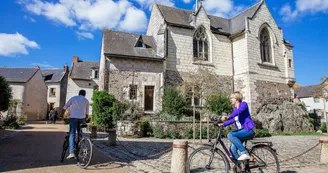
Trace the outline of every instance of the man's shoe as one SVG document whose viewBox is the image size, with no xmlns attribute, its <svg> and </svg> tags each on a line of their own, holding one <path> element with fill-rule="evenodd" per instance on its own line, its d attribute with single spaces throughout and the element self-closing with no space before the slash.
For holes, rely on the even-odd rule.
<svg viewBox="0 0 328 173">
<path fill-rule="evenodd" d="M 251 159 L 250 158 L 249 154 L 243 154 L 237 159 L 240 161 L 247 160 Z"/>
<path fill-rule="evenodd" d="M 66 158 L 68 159 L 72 159 L 76 158 L 74 153 L 73 153 L 69 154 L 70 155 Z"/>
</svg>

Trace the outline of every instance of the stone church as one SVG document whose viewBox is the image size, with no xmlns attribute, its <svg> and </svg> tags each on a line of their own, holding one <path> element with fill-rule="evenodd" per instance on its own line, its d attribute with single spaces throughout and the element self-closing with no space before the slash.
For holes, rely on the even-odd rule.
<svg viewBox="0 0 328 173">
<path fill-rule="evenodd" d="M 139 105 L 148 113 L 155 113 L 161 110 L 161 101 L 164 85 L 180 86 L 184 84 L 186 74 L 195 73 L 201 68 L 211 71 L 216 77 L 212 84 L 217 85 L 217 90 L 225 92 L 240 91 L 244 96 L 244 100 L 248 102 L 253 114 L 264 103 L 269 100 L 278 99 L 290 100 L 295 96 L 291 85 L 295 84 L 292 45 L 284 39 L 282 28 L 278 26 L 268 8 L 266 3 L 262 0 L 244 11 L 229 19 L 207 14 L 201 2 L 194 11 L 153 4 L 146 34 L 144 35 L 104 29 L 102 39 L 99 76 L 99 89 L 107 91 L 121 100 L 129 100 Z"/>
</svg>

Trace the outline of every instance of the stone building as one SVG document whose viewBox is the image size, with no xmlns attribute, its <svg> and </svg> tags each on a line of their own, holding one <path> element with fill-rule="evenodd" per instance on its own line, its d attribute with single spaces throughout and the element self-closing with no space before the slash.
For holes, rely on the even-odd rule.
<svg viewBox="0 0 328 173">
<path fill-rule="evenodd" d="M 47 96 L 48 110 L 49 111 L 55 109 L 60 113 L 66 101 L 67 84 L 68 78 L 68 74 L 69 70 L 67 65 L 66 65 L 61 69 L 47 69 L 41 70 L 42 75 L 45 82 L 48 88 Z"/>
<path fill-rule="evenodd" d="M 92 112 L 92 102 L 93 90 L 98 89 L 99 67 L 99 62 L 85 61 L 80 60 L 77 56 L 73 56 L 72 61 L 72 68 L 69 74 L 67 85 L 66 103 L 70 98 L 71 98 L 78 95 L 79 91 L 83 89 L 84 90 L 86 91 L 86 100 L 87 98 L 90 104 L 89 113 L 90 115 Z"/>
<path fill-rule="evenodd" d="M 130 100 L 137 103 L 147 111 L 154 112 L 161 110 L 161 99 L 164 85 L 170 85 L 179 86 L 186 82 L 186 75 L 196 71 L 201 68 L 205 68 L 215 74 L 216 78 L 213 82 L 218 86 L 216 90 L 225 92 L 238 91 L 242 92 L 253 113 L 266 101 L 278 99 L 291 100 L 294 94 L 291 87 L 295 81 L 294 72 L 292 45 L 284 39 L 282 29 L 278 26 L 268 8 L 263 0 L 229 19 L 207 14 L 201 3 L 198 8 L 193 11 L 153 4 L 147 31 L 145 35 L 109 30 L 103 30 L 100 64 L 100 77 L 99 84 L 100 90 L 107 90 L 118 98 Z"/>
<path fill-rule="evenodd" d="M 37 66 L 34 68 L 0 68 L 0 76 L 2 76 L 8 81 L 10 86 L 12 89 L 12 99 L 17 101 L 18 103 L 14 109 L 18 116 L 24 116 L 29 120 L 42 120 L 46 118 L 47 112 L 47 87 L 43 79 L 40 68 Z M 7 112 L 2 115 L 6 116 Z"/>
</svg>

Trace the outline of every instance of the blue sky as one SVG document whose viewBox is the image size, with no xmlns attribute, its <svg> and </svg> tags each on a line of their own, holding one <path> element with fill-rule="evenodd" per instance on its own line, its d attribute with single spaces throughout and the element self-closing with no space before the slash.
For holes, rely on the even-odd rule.
<svg viewBox="0 0 328 173">
<path fill-rule="evenodd" d="M 84 60 L 99 61 L 102 29 L 105 28 L 137 33 L 145 33 L 149 19 L 151 3 L 155 2 L 184 9 L 193 9 L 196 0 L 0 0 L 0 66 L 17 67 L 33 67 L 36 63 L 42 68 L 61 68 L 66 64 L 71 65 L 72 56 L 77 56 Z M 297 83 L 303 86 L 306 85 L 316 84 L 320 82 L 320 78 L 328 74 L 328 58 L 327 53 L 328 39 L 328 34 L 325 30 L 328 26 L 328 0 L 318 0 L 314 1 L 306 0 L 265 0 L 278 25 L 283 29 L 284 37 L 292 43 L 294 47 L 294 54 L 295 72 Z M 226 17 L 230 17 L 238 13 L 248 7 L 259 1 L 257 0 L 204 0 L 204 6 L 208 13 Z"/>
</svg>

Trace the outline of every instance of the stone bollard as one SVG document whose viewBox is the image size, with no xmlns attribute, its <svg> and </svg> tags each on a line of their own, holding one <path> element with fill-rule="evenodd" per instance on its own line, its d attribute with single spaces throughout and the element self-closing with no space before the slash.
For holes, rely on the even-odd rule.
<svg viewBox="0 0 328 173">
<path fill-rule="evenodd" d="M 328 137 L 321 137 L 319 141 L 321 144 L 321 151 L 320 162 L 323 163 L 328 163 Z"/>
<path fill-rule="evenodd" d="M 116 146 L 116 140 L 117 136 L 116 133 L 116 129 L 110 129 L 108 132 L 108 141 L 110 146 Z"/>
<path fill-rule="evenodd" d="M 186 165 L 188 154 L 188 141 L 182 140 L 175 140 L 173 141 L 172 150 L 171 168 L 170 172 L 173 173 L 185 173 L 186 171 Z"/>
<path fill-rule="evenodd" d="M 91 136 L 89 137 L 93 138 L 97 138 L 97 126 L 91 126 Z"/>
</svg>

